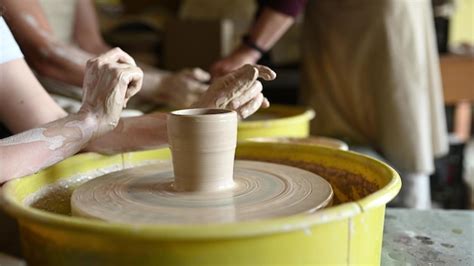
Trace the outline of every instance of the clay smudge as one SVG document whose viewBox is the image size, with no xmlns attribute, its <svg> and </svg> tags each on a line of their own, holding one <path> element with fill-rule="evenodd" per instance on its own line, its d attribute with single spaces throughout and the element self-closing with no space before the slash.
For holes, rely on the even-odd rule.
<svg viewBox="0 0 474 266">
<path fill-rule="evenodd" d="M 421 241 L 422 244 L 431 245 L 434 243 L 431 239 L 431 238 L 424 236 L 415 236 L 416 239 Z"/>
<path fill-rule="evenodd" d="M 407 261 L 407 259 L 405 255 L 403 253 L 394 251 L 395 252 L 391 252 L 388 254 L 390 258 L 396 261 L 405 262 Z"/>
<path fill-rule="evenodd" d="M 441 243 L 441 246 L 448 248 L 454 248 L 454 245 L 446 243 Z"/>
<path fill-rule="evenodd" d="M 91 126 L 87 126 L 88 123 L 84 123 L 80 121 L 74 120 L 72 121 L 70 121 L 65 124 L 65 127 L 72 128 L 78 128 L 81 132 L 83 140 L 84 139 L 91 139 L 94 131 L 94 128 L 91 123 Z M 86 126 L 83 125 L 85 124 Z"/>
<path fill-rule="evenodd" d="M 58 135 L 50 136 L 45 135 L 46 131 L 46 128 L 34 128 L 23 132 L 0 140 L 0 145 L 4 146 L 8 146 L 24 144 L 36 142 L 46 142 L 48 146 L 48 149 L 54 151 L 61 148 L 68 143 L 65 143 L 66 137 L 62 135 Z M 64 126 L 68 128 L 77 128 L 81 132 L 81 136 L 76 136 L 78 137 L 87 139 L 91 138 L 94 130 L 93 126 L 88 126 L 87 123 L 82 123 L 81 121 L 74 120 L 67 122 Z"/>
</svg>

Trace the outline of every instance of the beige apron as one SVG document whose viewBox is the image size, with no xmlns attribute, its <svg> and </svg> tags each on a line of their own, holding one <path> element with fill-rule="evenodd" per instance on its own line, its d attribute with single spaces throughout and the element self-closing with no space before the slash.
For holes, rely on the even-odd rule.
<svg viewBox="0 0 474 266">
<path fill-rule="evenodd" d="M 433 161 L 434 157 L 446 153 L 448 149 L 447 133 L 440 76 L 430 0 L 312 0 L 308 2 L 302 39 L 303 45 L 303 84 L 302 101 L 316 109 L 317 114 L 312 126 L 313 133 L 342 138 L 354 143 L 371 145 L 379 151 L 399 170 L 407 172 L 430 173 L 434 170 Z"/>
<path fill-rule="evenodd" d="M 60 41 L 64 43 L 73 43 L 73 37 L 75 17 L 77 2 L 77 0 L 38 0 L 48 21 L 53 30 L 55 37 Z"/>
</svg>

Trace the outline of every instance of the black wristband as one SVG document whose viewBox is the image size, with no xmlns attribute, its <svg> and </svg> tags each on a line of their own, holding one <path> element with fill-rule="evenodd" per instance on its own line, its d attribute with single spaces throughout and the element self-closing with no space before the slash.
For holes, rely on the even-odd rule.
<svg viewBox="0 0 474 266">
<path fill-rule="evenodd" d="M 251 40 L 249 35 L 244 35 L 242 39 L 242 43 L 248 47 L 259 52 L 262 56 L 263 55 L 267 53 L 267 51 L 260 47 Z"/>
</svg>

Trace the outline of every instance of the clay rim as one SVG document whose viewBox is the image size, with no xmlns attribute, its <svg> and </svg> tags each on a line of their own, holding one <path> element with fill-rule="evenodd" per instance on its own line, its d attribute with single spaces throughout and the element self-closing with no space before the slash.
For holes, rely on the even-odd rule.
<svg viewBox="0 0 474 266">
<path fill-rule="evenodd" d="M 14 199 L 15 184 L 22 179 L 15 179 L 8 182 L 0 188 L 0 206 L 17 220 L 19 224 L 27 227 L 34 226 L 43 226 L 66 233 L 71 230 L 75 232 L 82 232 L 107 237 L 125 237 L 140 240 L 146 239 L 151 240 L 188 240 L 233 239 L 247 237 L 256 237 L 274 234 L 281 234 L 299 230 L 305 230 L 317 225 L 350 218 L 374 208 L 383 206 L 397 195 L 401 187 L 401 180 L 397 172 L 385 163 L 364 155 L 349 151 L 339 151 L 332 148 L 317 146 L 309 146 L 301 145 L 301 148 L 325 152 L 336 151 L 338 157 L 352 158 L 358 161 L 365 160 L 382 168 L 391 177 L 391 181 L 379 190 L 357 201 L 345 203 L 332 207 L 322 209 L 310 215 L 304 214 L 272 219 L 224 224 L 169 225 L 152 225 L 142 224 L 132 225 L 124 223 L 111 223 L 103 221 L 67 216 L 48 212 L 28 206 Z M 267 143 L 249 143 L 243 145 L 264 147 L 271 145 Z M 287 144 L 277 144 L 281 146 L 290 146 Z"/>
</svg>

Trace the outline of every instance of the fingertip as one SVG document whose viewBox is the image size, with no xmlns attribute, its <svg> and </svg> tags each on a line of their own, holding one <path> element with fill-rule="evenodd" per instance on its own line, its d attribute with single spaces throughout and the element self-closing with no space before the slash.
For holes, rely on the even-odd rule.
<svg viewBox="0 0 474 266">
<path fill-rule="evenodd" d="M 193 75 L 196 79 L 200 81 L 205 82 L 209 81 L 211 78 L 211 74 L 204 70 L 200 68 L 194 68 L 193 71 Z"/>
<path fill-rule="evenodd" d="M 258 71 L 259 77 L 267 81 L 270 81 L 275 79 L 277 75 L 276 74 L 273 70 L 266 66 L 262 65 L 254 65 L 254 66 Z"/>
<path fill-rule="evenodd" d="M 261 106 L 262 108 L 266 108 L 270 107 L 270 103 L 268 99 L 265 97 L 264 98 Z"/>
</svg>

